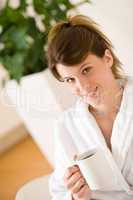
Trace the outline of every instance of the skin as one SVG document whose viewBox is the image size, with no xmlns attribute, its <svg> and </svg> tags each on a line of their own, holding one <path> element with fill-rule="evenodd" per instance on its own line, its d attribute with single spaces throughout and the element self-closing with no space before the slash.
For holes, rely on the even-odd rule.
<svg viewBox="0 0 133 200">
<path fill-rule="evenodd" d="M 56 67 L 58 72 L 63 79 L 65 84 L 67 84 L 71 91 L 89 105 L 89 109 L 93 114 L 93 111 L 100 113 L 104 113 L 104 115 L 101 115 L 100 118 L 105 118 L 110 120 L 113 116 L 114 108 L 120 104 L 120 97 L 119 99 L 120 88 L 112 72 L 111 68 L 113 64 L 113 58 L 110 51 L 106 48 L 104 56 L 100 58 L 93 54 L 89 54 L 84 61 L 79 64 L 71 66 L 66 66 L 62 64 L 58 63 Z M 89 187 L 86 183 L 84 178 L 78 166 L 74 166 L 67 168 L 64 177 L 64 181 L 67 188 L 71 191 L 72 195 L 75 200 L 85 200 L 91 197 L 91 191 Z M 114 99 L 115 96 L 115 101 Z"/>
<path fill-rule="evenodd" d="M 84 178 L 78 166 L 79 165 L 75 165 L 71 167 L 68 167 L 65 173 L 64 178 L 65 186 L 66 184 L 67 189 L 71 191 L 72 196 L 74 200 L 89 200 L 87 199 L 91 198 L 91 191 Z"/>
<path fill-rule="evenodd" d="M 111 69 L 113 62 L 113 58 L 109 50 L 107 48 L 103 57 L 104 58 L 100 58 L 92 54 L 89 54 L 85 60 L 81 63 L 76 65 L 71 66 L 67 66 L 60 64 L 56 64 L 56 69 L 70 89 L 74 94 L 82 98 L 83 100 L 84 101 L 90 105 L 90 107 L 102 113 L 103 112 L 109 116 L 110 112 L 111 114 L 112 109 L 115 105 L 114 97 L 117 98 L 119 93 L 119 89 L 120 89 L 114 76 Z M 97 92 L 95 93 L 96 88 L 97 88 Z"/>
</svg>

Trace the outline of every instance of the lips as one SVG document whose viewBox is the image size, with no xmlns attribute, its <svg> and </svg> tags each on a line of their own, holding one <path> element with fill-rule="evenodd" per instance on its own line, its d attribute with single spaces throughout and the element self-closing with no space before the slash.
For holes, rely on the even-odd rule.
<svg viewBox="0 0 133 200">
<path fill-rule="evenodd" d="M 97 93 L 98 87 L 97 87 L 92 91 L 87 93 L 86 95 L 82 95 L 83 100 L 86 102 L 90 101 L 90 98 L 96 98 L 97 97 Z"/>
<path fill-rule="evenodd" d="M 94 91 L 90 92 L 89 92 L 87 96 L 91 96 L 90 97 L 95 95 L 97 91 L 98 87 L 96 87 Z"/>
</svg>

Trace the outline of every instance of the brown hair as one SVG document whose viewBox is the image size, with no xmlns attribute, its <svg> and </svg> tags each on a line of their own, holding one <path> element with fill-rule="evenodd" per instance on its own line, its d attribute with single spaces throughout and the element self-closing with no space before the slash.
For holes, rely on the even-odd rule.
<svg viewBox="0 0 133 200">
<path fill-rule="evenodd" d="M 63 21 L 59 22 L 53 27 L 49 33 L 48 38 L 48 53 L 47 51 L 48 64 L 49 68 L 54 76 L 60 81 L 63 81 L 61 77 L 56 69 L 56 64 L 60 63 L 68 66 L 78 64 L 84 60 L 89 53 L 95 54 L 95 55 L 99 57 L 103 57 L 106 49 L 109 49 L 113 57 L 112 73 L 113 73 L 115 78 L 123 78 L 123 71 L 121 67 L 121 63 L 114 53 L 113 50 L 113 46 L 111 42 L 99 29 L 98 24 L 95 23 L 91 18 L 81 15 L 77 15 L 75 16 L 70 18 L 69 17 L 67 22 Z"/>
</svg>

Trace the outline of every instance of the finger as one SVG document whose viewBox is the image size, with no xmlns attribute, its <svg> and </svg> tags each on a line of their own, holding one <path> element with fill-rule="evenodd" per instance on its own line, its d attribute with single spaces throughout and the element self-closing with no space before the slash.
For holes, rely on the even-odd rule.
<svg viewBox="0 0 133 200">
<path fill-rule="evenodd" d="M 77 172 L 78 170 L 79 172 L 79 167 L 76 165 L 75 165 L 71 167 L 68 167 L 65 173 L 64 178 L 65 181 L 71 177 L 73 173 Z"/>
<path fill-rule="evenodd" d="M 74 193 L 74 197 L 78 199 L 79 197 L 79 199 L 84 198 L 85 200 L 85 198 L 89 199 L 87 198 L 91 196 L 91 191 L 88 185 L 86 184 L 84 185 L 83 185 L 77 193 Z"/>
<path fill-rule="evenodd" d="M 68 189 L 72 188 L 81 177 L 82 179 L 82 174 L 78 171 L 79 172 L 75 172 L 67 181 L 66 185 Z"/>
<path fill-rule="evenodd" d="M 86 185 L 86 182 L 84 178 L 82 177 L 81 177 L 72 188 L 71 191 L 72 193 L 76 193 L 80 191 L 83 186 Z"/>
</svg>

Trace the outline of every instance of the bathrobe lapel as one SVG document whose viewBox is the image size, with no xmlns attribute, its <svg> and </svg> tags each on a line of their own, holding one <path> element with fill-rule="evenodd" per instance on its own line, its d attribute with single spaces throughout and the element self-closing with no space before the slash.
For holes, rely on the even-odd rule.
<svg viewBox="0 0 133 200">
<path fill-rule="evenodd" d="M 119 172 L 123 172 L 121 173 L 126 176 L 128 170 L 129 171 L 133 165 L 131 160 L 133 153 L 133 149 L 131 152 L 131 145 L 133 145 L 133 111 L 132 107 L 133 97 L 133 84 L 132 80 L 129 79 L 127 84 L 125 87 L 123 95 L 122 101 L 119 112 L 118 113 L 114 122 L 111 139 L 112 151 L 113 152 L 110 152 L 105 141 L 104 136 L 103 136 L 99 127 L 96 122 L 96 121 L 93 116 L 89 111 L 88 113 L 88 105 L 81 101 L 78 101 L 75 109 L 73 121 L 78 130 L 82 135 L 84 139 L 88 144 L 88 148 L 92 148 L 96 146 L 100 146 L 105 151 L 109 158 L 113 159 L 117 165 Z"/>
</svg>

